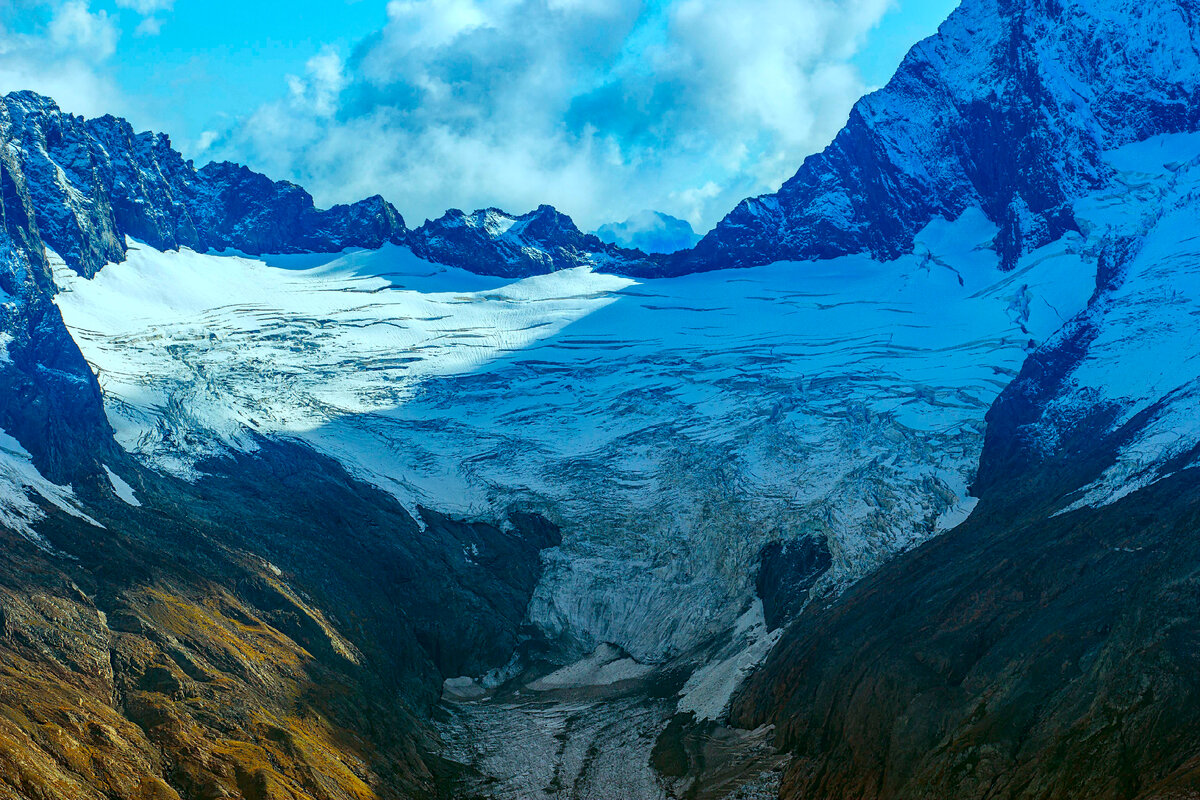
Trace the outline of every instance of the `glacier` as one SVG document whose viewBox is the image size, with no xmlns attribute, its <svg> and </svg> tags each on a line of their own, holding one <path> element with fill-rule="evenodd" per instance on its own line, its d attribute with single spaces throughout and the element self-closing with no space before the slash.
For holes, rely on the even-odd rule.
<svg viewBox="0 0 1200 800">
<path fill-rule="evenodd" d="M 1071 235 L 1037 251 L 1011 273 L 998 270 L 994 228 L 979 212 L 937 221 L 922 231 L 913 254 L 885 264 L 864 256 L 639 281 L 579 268 L 514 280 L 481 276 L 423 261 L 397 245 L 337 254 L 250 257 L 217 252 L 161 251 L 130 241 L 127 258 L 85 279 L 52 256 L 63 318 L 99 377 L 109 418 L 123 447 L 158 468 L 192 478 L 225 452 L 254 450 L 261 436 L 298 438 L 407 504 L 471 518 L 502 520 L 513 507 L 538 511 L 563 528 L 564 545 L 547 553 L 547 569 L 529 608 L 529 620 L 566 662 L 610 643 L 642 663 L 662 663 L 732 629 L 751 601 L 757 554 L 770 541 L 816 536 L 826 541 L 834 563 L 817 591 L 837 590 L 889 557 L 965 519 L 986 409 L 1029 352 L 1082 309 L 1094 286 L 1094 272 Z"/>
<path fill-rule="evenodd" d="M 960 524 L 974 512 L 973 481 L 987 493 L 985 441 L 1011 440 L 1013 452 L 990 461 L 1010 474 L 1030 441 L 1044 459 L 1072 459 L 1071 436 L 1090 435 L 1086 478 L 1051 499 L 1059 513 L 1106 505 L 1200 462 L 1200 359 L 1196 359 L 1200 252 L 1192 234 L 1200 200 L 1200 138 L 1188 131 L 1200 120 L 1195 15 L 1175 1 L 977 0 L 956 10 L 937 36 L 918 45 L 886 88 L 863 99 L 829 150 L 810 158 L 778 194 L 745 201 L 693 251 L 654 258 L 604 244 L 546 205 L 526 214 L 453 210 L 413 231 L 381 197 L 321 212 L 304 191 L 226 163 L 194 169 L 161 138 L 111 118 L 83 121 L 30 94 L 9 95 L 0 114 L 5 176 L 30 176 L 9 211 L 30 252 L 8 264 L 0 313 L 29 297 L 54 303 L 95 375 L 117 443 L 145 465 L 192 481 L 254 460 L 232 458 L 297 442 L 398 499 L 418 521 L 442 515 L 497 526 L 530 511 L 559 527 L 526 610 L 525 595 L 501 656 L 438 667 L 442 703 L 435 720 L 448 757 L 475 770 L 491 796 L 529 800 L 570 785 L 575 796 L 667 796 L 646 755 L 681 716 L 706 735 L 727 718 L 739 684 L 788 633 L 777 626 L 754 573 L 789 545 L 819 543 L 821 573 L 795 592 L 818 608 L 889 560 Z M 59 444 L 38 441 L 78 407 L 67 404 L 14 438 L 0 433 L 0 523 L 26 534 L 51 505 L 79 514 L 65 475 L 78 475 L 131 507 L 142 501 L 113 468 L 134 473 L 124 452 L 78 447 L 102 472 L 36 471 Z M 56 333 L 54 315 L 32 305 L 0 334 L 0 363 L 45 380 L 67 349 L 53 336 L 22 354 L 22 330 Z M 769 764 L 764 732 L 721 729 L 733 745 Z M 92 386 L 86 363 L 68 369 L 69 398 Z M 451 540 L 451 555 L 475 567 L 478 547 Z"/>
</svg>

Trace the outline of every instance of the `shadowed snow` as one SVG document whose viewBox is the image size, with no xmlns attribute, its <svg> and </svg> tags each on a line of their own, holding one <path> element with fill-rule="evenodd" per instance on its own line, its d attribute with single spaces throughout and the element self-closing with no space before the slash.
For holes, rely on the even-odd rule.
<svg viewBox="0 0 1200 800">
<path fill-rule="evenodd" d="M 530 607 L 531 621 L 578 657 L 609 641 L 643 663 L 661 660 L 731 626 L 753 591 L 753 565 L 762 546 L 773 539 L 807 534 L 826 537 L 835 561 L 827 582 L 843 583 L 967 516 L 973 501 L 965 495 L 979 456 L 984 411 L 1019 367 L 1027 351 L 1080 309 L 1093 287 L 1093 269 L 1080 260 L 1070 237 L 1035 253 L 1010 273 L 999 272 L 989 243 L 996 230 L 976 211 L 952 223 L 937 221 L 920 236 L 914 254 L 886 264 L 862 256 L 644 281 L 574 269 L 512 282 L 424 263 L 402 248 L 257 259 L 133 247 L 126 262 L 108 266 L 89 282 L 59 267 L 59 305 L 84 354 L 99 370 L 108 413 L 123 446 L 161 468 L 192 476 L 202 459 L 230 448 L 253 450 L 253 433 L 300 437 L 403 500 L 463 515 L 496 517 L 513 502 L 541 511 L 564 526 L 565 544 L 548 554 L 547 571 Z"/>
</svg>

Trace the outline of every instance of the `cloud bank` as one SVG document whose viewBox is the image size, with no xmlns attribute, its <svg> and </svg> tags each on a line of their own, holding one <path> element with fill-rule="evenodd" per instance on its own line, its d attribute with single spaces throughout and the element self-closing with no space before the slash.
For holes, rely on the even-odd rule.
<svg viewBox="0 0 1200 800">
<path fill-rule="evenodd" d="M 413 225 L 451 208 L 501 207 L 519 213 L 548 201 L 572 216 L 589 230 L 649 208 L 673 214 L 704 232 L 743 197 L 773 190 L 796 170 L 803 158 L 828 143 L 865 87 L 851 60 L 894 0 L 390 0 L 384 27 L 348 51 L 329 47 L 309 59 L 302 74 L 281 77 L 279 98 L 252 110 L 210 109 L 215 113 L 232 112 L 227 129 L 199 131 L 195 143 L 177 136 L 196 159 L 226 158 L 305 185 L 324 206 L 381 193 L 396 204 Z M 122 47 L 136 47 L 136 36 L 156 34 L 173 0 L 118 0 L 108 13 L 83 0 L 0 0 L 0 90 L 31 88 L 49 95 L 76 114 L 118 113 L 152 123 L 137 95 L 123 95 L 112 79 L 122 29 L 131 37 Z"/>
<path fill-rule="evenodd" d="M 212 152 L 303 183 L 326 205 L 382 192 L 415 224 L 450 207 L 469 209 L 495 205 L 518 213 L 549 201 L 589 229 L 648 207 L 668 212 L 706 230 L 742 197 L 773 190 L 795 171 L 804 156 L 823 147 L 843 124 L 852 102 L 866 90 L 850 60 L 889 7 L 889 0 L 392 0 L 385 27 L 347 54 L 328 49 L 311 59 L 304 74 L 288 77 L 286 96 L 266 105 L 212 142 Z"/>
<path fill-rule="evenodd" d="M 123 21 L 138 35 L 156 35 L 161 29 L 162 15 L 170 12 L 174 0 L 115 0 L 113 12 L 95 8 L 89 0 L 0 0 L 0 93 L 22 90 L 32 90 L 52 98 L 66 111 L 91 117 L 110 113 L 151 119 L 140 99 L 123 92 L 113 77 L 112 67 L 118 56 Z"/>
<path fill-rule="evenodd" d="M 0 91 L 30 89 L 55 98 L 62 106 L 75 112 L 90 115 L 102 114 L 113 110 L 109 102 L 119 94 L 117 89 L 100 68 L 115 53 L 119 35 L 114 19 L 103 11 L 93 11 L 85 0 L 68 0 L 54 3 L 0 3 Z M 20 22 L 25 22 L 24 30 L 17 29 Z"/>
</svg>

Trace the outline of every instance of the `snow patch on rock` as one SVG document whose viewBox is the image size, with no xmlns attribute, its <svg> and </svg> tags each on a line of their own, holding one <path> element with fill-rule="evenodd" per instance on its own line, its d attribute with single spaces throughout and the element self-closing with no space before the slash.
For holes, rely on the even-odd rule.
<svg viewBox="0 0 1200 800">
<path fill-rule="evenodd" d="M 134 507 L 139 507 L 143 504 L 136 496 L 131 486 L 118 475 L 111 470 L 107 465 L 103 465 L 104 470 L 117 497 L 127 504 Z"/>
<path fill-rule="evenodd" d="M 768 631 L 761 599 L 755 598 L 750 607 L 735 623 L 732 640 L 717 658 L 703 665 L 692 674 L 682 691 L 678 703 L 679 713 L 694 713 L 696 720 L 723 720 L 734 693 L 742 684 L 751 671 L 761 663 L 782 634 L 782 629 Z"/>
<path fill-rule="evenodd" d="M 40 546 L 47 546 L 46 540 L 33 528 L 35 523 L 45 518 L 45 512 L 35 498 L 39 498 L 65 513 L 99 527 L 103 527 L 82 511 L 71 487 L 54 484 L 43 476 L 33 464 L 30 454 L 10 435 L 0 429 L 0 526 L 19 533 Z"/>
<path fill-rule="evenodd" d="M 654 668 L 640 664 L 612 645 L 604 642 L 595 651 L 582 659 L 529 683 L 528 688 L 535 691 L 602 686 L 607 686 L 625 681 L 638 680 L 650 674 Z"/>
</svg>

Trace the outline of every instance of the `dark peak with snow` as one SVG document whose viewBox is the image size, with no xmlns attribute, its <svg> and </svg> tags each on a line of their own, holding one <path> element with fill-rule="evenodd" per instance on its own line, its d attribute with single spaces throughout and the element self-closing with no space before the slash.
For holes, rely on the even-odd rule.
<svg viewBox="0 0 1200 800">
<path fill-rule="evenodd" d="M 778 193 L 745 200 L 692 250 L 670 260 L 670 273 L 789 260 L 823 258 L 864 251 L 888 259 L 910 250 L 914 234 L 937 216 L 956 217 L 969 207 L 979 206 L 1000 229 L 997 246 L 1007 267 L 1020 255 L 1074 228 L 1072 201 L 1109 178 L 1099 158 L 1100 151 L 1155 134 L 1194 129 L 1200 107 L 1200 13 L 1192 0 L 981 0 L 962 4 L 932 37 L 914 46 L 887 87 L 860 100 L 846 126 L 824 152 L 810 157 Z"/>
<path fill-rule="evenodd" d="M 607 244 L 594 235 L 581 232 L 570 217 L 546 204 L 523 215 L 513 215 L 496 208 L 480 209 L 469 214 L 454 208 L 436 220 L 428 221 L 410 235 L 409 243 L 416 254 L 431 261 L 459 267 L 478 273 L 506 277 L 519 277 L 584 266 L 590 266 L 620 272 L 629 265 L 642 265 L 648 262 L 644 254 Z"/>
<path fill-rule="evenodd" d="M 106 263 L 123 259 L 127 235 L 158 248 L 233 249 L 254 254 L 269 252 L 334 251 L 353 246 L 378 247 L 387 242 L 402 242 L 407 232 L 400 214 L 380 197 L 324 210 L 316 208 L 312 196 L 295 184 L 272 180 L 245 167 L 227 162 L 209 164 L 198 169 L 171 147 L 169 137 L 153 133 L 135 133 L 128 122 L 110 115 L 91 120 L 62 112 L 52 100 L 29 92 L 16 92 L 0 100 L 0 138 L 14 147 L 16 162 L 29 184 L 41 238 L 81 274 L 92 275 Z"/>
</svg>

